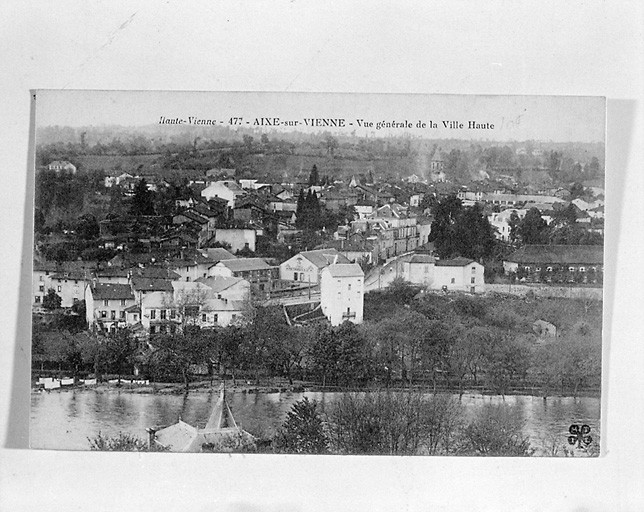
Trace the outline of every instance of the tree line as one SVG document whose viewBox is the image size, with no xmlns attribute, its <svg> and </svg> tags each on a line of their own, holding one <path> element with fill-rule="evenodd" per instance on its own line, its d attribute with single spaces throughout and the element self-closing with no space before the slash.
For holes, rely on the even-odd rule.
<svg viewBox="0 0 644 512">
<path fill-rule="evenodd" d="M 304 381 L 328 388 L 415 387 L 463 391 L 469 388 L 486 389 L 502 395 L 520 387 L 540 394 L 565 393 L 577 394 L 580 390 L 599 388 L 601 371 L 601 302 L 581 299 L 523 299 L 515 297 L 478 297 L 425 294 L 422 298 L 413 298 L 418 291 L 405 283 L 397 282 L 384 292 L 373 292 L 365 295 L 365 322 L 360 327 L 348 322 L 334 328 L 325 323 L 297 327 L 288 325 L 280 307 L 252 308 L 244 323 L 208 330 L 186 325 L 182 332 L 153 336 L 142 344 L 127 330 L 107 335 L 82 332 L 59 335 L 55 342 L 44 332 L 34 331 L 34 351 L 41 361 L 48 361 L 61 370 L 116 374 L 131 373 L 135 365 L 141 374 L 157 382 L 181 382 L 187 390 L 194 380 L 219 377 L 249 380 L 261 386 L 278 377 L 291 382 Z M 538 338 L 532 323 L 538 319 L 545 319 L 558 327 L 557 337 L 552 339 Z"/>
</svg>

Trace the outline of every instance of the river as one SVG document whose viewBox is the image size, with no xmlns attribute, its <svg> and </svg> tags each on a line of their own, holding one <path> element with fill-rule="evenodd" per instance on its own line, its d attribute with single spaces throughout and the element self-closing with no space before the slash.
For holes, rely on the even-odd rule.
<svg viewBox="0 0 644 512">
<path fill-rule="evenodd" d="M 83 389 L 46 392 L 34 391 L 31 395 L 30 443 L 33 449 L 89 450 L 88 437 L 93 437 L 100 433 L 110 436 L 123 432 L 147 439 L 146 427 L 172 424 L 179 418 L 195 426 L 204 427 L 217 396 L 217 391 L 191 393 L 187 396 L 162 394 L 139 394 L 104 388 L 95 390 Z M 537 451 L 534 455 L 550 455 L 553 441 L 560 447 L 565 446 L 569 427 L 573 423 L 590 425 L 594 443 L 599 443 L 600 425 L 600 399 L 596 397 L 549 397 L 546 401 L 539 397 L 518 395 L 505 397 L 505 403 L 517 409 L 525 420 L 524 431 Z M 269 437 L 278 429 L 294 402 L 305 396 L 328 406 L 342 394 L 337 392 L 288 393 L 227 393 L 227 398 L 236 420 L 242 428 L 259 437 Z M 467 415 L 472 416 L 484 403 L 503 403 L 503 397 L 466 393 L 461 399 Z"/>
</svg>

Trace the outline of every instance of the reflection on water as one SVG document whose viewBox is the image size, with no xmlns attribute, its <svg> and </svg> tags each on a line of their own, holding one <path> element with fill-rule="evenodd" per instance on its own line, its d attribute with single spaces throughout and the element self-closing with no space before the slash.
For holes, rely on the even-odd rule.
<svg viewBox="0 0 644 512">
<path fill-rule="evenodd" d="M 167 425 L 176 422 L 178 418 L 199 427 L 204 427 L 217 397 L 217 391 L 184 395 L 135 394 L 110 390 L 75 390 L 58 392 L 32 392 L 31 399 L 30 439 L 32 448 L 84 450 L 89 449 L 88 437 L 93 437 L 100 433 L 109 436 L 125 432 L 146 439 L 146 427 Z M 531 396 L 511 396 L 507 397 L 467 394 L 462 399 L 466 416 L 470 418 L 486 403 L 505 403 L 517 409 L 525 421 L 524 434 L 529 436 L 533 446 L 538 448 L 537 455 L 551 454 L 551 444 L 565 445 L 569 426 L 574 423 L 591 425 L 594 442 L 599 444 L 600 424 L 600 398 L 551 397 L 546 400 Z M 274 434 L 284 420 L 293 403 L 305 396 L 328 408 L 342 394 L 317 392 L 287 393 L 259 394 L 228 393 L 227 396 L 237 422 L 246 430 L 259 437 L 268 437 Z"/>
</svg>

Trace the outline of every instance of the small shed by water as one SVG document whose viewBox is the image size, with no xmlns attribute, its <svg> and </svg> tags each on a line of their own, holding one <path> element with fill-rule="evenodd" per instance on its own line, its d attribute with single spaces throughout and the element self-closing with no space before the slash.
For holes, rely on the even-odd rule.
<svg viewBox="0 0 644 512">
<path fill-rule="evenodd" d="M 147 428 L 150 446 L 155 445 L 166 449 L 171 452 L 187 452 L 191 453 L 208 452 L 232 452 L 240 450 L 247 451 L 256 446 L 256 438 L 238 426 L 233 416 L 225 397 L 225 389 L 220 389 L 219 397 L 204 428 L 200 429 L 189 424 L 179 419 L 177 423 L 161 428 Z"/>
</svg>

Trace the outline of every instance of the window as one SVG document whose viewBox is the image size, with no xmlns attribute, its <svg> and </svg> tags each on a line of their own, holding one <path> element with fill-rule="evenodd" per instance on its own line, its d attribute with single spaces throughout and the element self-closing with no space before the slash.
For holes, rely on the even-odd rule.
<svg viewBox="0 0 644 512">
<path fill-rule="evenodd" d="M 294 272 L 294 281 L 298 281 L 298 272 Z"/>
<path fill-rule="evenodd" d="M 39 287 L 39 291 L 44 292 L 44 285 L 40 285 Z"/>
<path fill-rule="evenodd" d="M 155 334 L 156 329 L 155 326 L 150 326 L 150 334 Z"/>
<path fill-rule="evenodd" d="M 176 310 L 172 309 L 170 311 L 170 317 L 171 319 L 175 319 L 176 317 Z"/>
<path fill-rule="evenodd" d="M 472 266 L 474 267 L 471 267 L 471 273 L 474 274 L 476 273 L 476 267 Z"/>
<path fill-rule="evenodd" d="M 161 320 L 165 320 L 166 318 L 166 311 L 167 310 L 164 309 L 160 310 L 160 318 Z"/>
<path fill-rule="evenodd" d="M 306 280 L 305 279 L 304 273 L 300 273 L 300 280 L 302 281 Z"/>
<path fill-rule="evenodd" d="M 203 323 L 207 322 L 207 316 L 206 314 L 202 314 L 202 322 L 205 322 Z"/>
<path fill-rule="evenodd" d="M 35 303 L 40 303 L 41 301 L 41 297 L 39 296 L 35 296 Z"/>
<path fill-rule="evenodd" d="M 156 311 L 155 309 L 151 309 L 150 312 L 150 317 L 151 319 L 155 319 L 156 317 Z"/>
<path fill-rule="evenodd" d="M 104 299 L 103 303 L 105 307 L 106 306 L 109 306 L 109 301 L 108 299 Z"/>
<path fill-rule="evenodd" d="M 62 288 L 63 287 L 59 285 L 58 287 L 57 285 L 57 291 L 60 292 L 61 292 Z"/>
<path fill-rule="evenodd" d="M 116 312 L 117 311 L 113 310 L 111 312 L 111 319 L 114 320 L 116 319 Z"/>
<path fill-rule="evenodd" d="M 138 321 L 138 316 L 137 314 L 133 314 L 133 319 L 134 321 Z"/>
<path fill-rule="evenodd" d="M 471 284 L 475 284 L 475 277 L 472 277 L 471 280 Z"/>
<path fill-rule="evenodd" d="M 455 278 L 451 278 L 451 284 L 455 284 Z"/>
<path fill-rule="evenodd" d="M 120 311 L 120 316 L 119 314 L 120 319 L 125 319 L 126 313 L 125 315 L 125 311 Z"/>
<path fill-rule="evenodd" d="M 41 276 L 43 275 L 39 276 L 39 281 L 41 281 L 42 283 L 43 279 L 43 276 Z"/>
<path fill-rule="evenodd" d="M 125 306 L 126 304 L 126 299 L 121 299 L 121 306 Z"/>
<path fill-rule="evenodd" d="M 159 325 L 159 332 L 161 333 L 165 333 L 166 331 L 166 327 L 165 325 L 161 325 L 160 327 Z"/>
<path fill-rule="evenodd" d="M 216 323 L 218 322 L 218 314 L 214 314 L 213 317 L 213 322 Z"/>
<path fill-rule="evenodd" d="M 351 284 L 348 284 L 348 289 L 350 292 L 351 288 Z"/>
<path fill-rule="evenodd" d="M 579 271 L 582 272 L 586 272 L 586 268 L 584 267 L 579 267 Z"/>
<path fill-rule="evenodd" d="M 568 268 L 569 272 L 573 272 L 575 271 L 575 267 L 572 266 Z"/>
<path fill-rule="evenodd" d="M 100 311 L 100 317 L 103 318 L 107 318 L 107 311 L 103 310 L 104 311 Z"/>
</svg>

